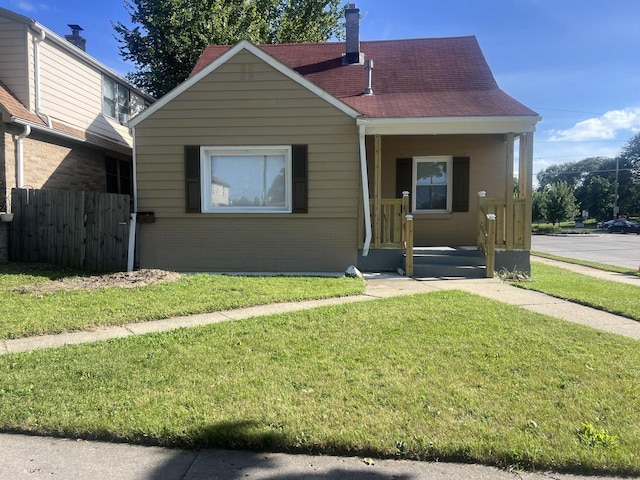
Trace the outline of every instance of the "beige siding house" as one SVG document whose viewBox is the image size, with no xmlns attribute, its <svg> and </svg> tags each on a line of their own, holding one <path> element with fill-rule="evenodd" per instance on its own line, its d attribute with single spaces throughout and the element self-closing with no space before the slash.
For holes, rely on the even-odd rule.
<svg viewBox="0 0 640 480">
<path fill-rule="evenodd" d="M 504 264 L 528 270 L 530 238 L 526 211 L 530 211 L 532 136 L 540 116 L 499 89 L 474 37 L 366 42 L 358 42 L 359 10 L 352 5 L 346 10 L 348 43 L 256 45 L 243 41 L 233 46 L 209 46 L 203 53 L 190 78 L 131 121 L 135 139 L 134 162 L 136 179 L 134 201 L 140 222 L 137 228 L 137 253 L 140 266 L 186 271 L 275 272 L 342 271 L 351 264 L 367 270 L 393 269 L 405 266 L 407 222 L 411 221 L 414 247 L 475 247 L 485 226 L 480 213 L 488 208 L 500 226 L 495 244 Z M 514 159 L 518 157 L 519 198 L 513 197 Z M 223 185 L 225 201 L 218 200 Z"/>
<path fill-rule="evenodd" d="M 7 201 L 12 187 L 45 188 L 121 193 L 131 193 L 132 173 L 132 137 L 126 124 L 131 116 L 137 114 L 154 100 L 82 50 L 85 42 L 77 30 L 64 39 L 34 20 L 4 9 L 0 8 L 0 111 L 2 118 L 0 125 L 0 210 L 8 209 Z"/>
</svg>

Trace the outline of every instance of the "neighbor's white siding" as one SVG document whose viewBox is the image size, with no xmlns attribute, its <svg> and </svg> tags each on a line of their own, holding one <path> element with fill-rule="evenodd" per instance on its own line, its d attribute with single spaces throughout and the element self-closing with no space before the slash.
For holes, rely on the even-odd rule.
<svg viewBox="0 0 640 480">
<path fill-rule="evenodd" d="M 0 16 L 0 79 L 16 96 L 19 100 L 29 108 L 28 71 L 28 58 L 27 27 L 23 24 L 15 22 Z"/>
<path fill-rule="evenodd" d="M 107 117 L 102 114 L 102 73 L 79 59 L 71 55 L 52 42 L 46 40 L 40 44 L 41 78 L 41 110 L 52 117 L 74 127 L 131 145 L 132 143 L 128 128 Z"/>
</svg>

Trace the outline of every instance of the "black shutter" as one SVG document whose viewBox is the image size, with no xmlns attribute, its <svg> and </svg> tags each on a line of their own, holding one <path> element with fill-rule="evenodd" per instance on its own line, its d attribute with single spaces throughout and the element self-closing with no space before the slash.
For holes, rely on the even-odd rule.
<svg viewBox="0 0 640 480">
<path fill-rule="evenodd" d="M 453 173 L 452 212 L 469 212 L 469 199 L 470 161 L 469 157 L 453 157 Z"/>
<path fill-rule="evenodd" d="M 200 174 L 200 146 L 185 146 L 185 185 L 186 213 L 201 213 L 201 197 Z"/>
<path fill-rule="evenodd" d="M 308 213 L 308 149 L 307 145 L 292 145 L 292 213 Z"/>
<path fill-rule="evenodd" d="M 396 198 L 402 198 L 402 192 L 406 191 L 410 192 L 410 200 L 413 184 L 412 176 L 413 172 L 413 158 L 400 158 L 396 160 Z"/>
</svg>

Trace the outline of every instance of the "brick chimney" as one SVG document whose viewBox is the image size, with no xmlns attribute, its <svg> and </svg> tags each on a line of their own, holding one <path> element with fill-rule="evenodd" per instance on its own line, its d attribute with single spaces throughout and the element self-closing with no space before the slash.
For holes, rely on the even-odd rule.
<svg viewBox="0 0 640 480">
<path fill-rule="evenodd" d="M 83 31 L 83 28 L 76 24 L 68 24 L 72 31 L 72 35 L 65 35 L 65 39 L 72 44 L 84 51 L 86 51 L 86 39 L 80 35 L 80 32 Z"/>
<path fill-rule="evenodd" d="M 359 64 L 363 62 L 360 51 L 360 36 L 359 32 L 360 22 L 360 9 L 357 8 L 355 3 L 349 3 L 347 8 L 345 9 L 346 31 L 346 53 L 344 61 L 345 64 Z"/>
</svg>

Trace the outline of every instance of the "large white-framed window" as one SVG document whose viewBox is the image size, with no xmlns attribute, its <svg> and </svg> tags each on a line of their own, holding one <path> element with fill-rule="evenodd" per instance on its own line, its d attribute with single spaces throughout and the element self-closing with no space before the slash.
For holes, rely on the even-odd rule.
<svg viewBox="0 0 640 480">
<path fill-rule="evenodd" d="M 413 158 L 413 173 L 412 177 L 414 180 L 412 188 L 412 211 L 418 213 L 448 213 L 452 211 L 452 195 L 453 157 L 449 156 L 421 156 Z"/>
<path fill-rule="evenodd" d="M 202 211 L 214 213 L 291 213 L 291 189 L 292 151 L 291 146 L 222 147 L 205 147 L 200 152 L 202 179 L 201 189 L 202 199 Z"/>
</svg>

